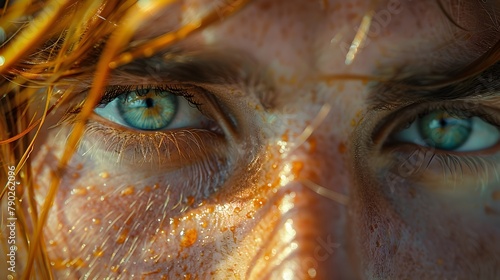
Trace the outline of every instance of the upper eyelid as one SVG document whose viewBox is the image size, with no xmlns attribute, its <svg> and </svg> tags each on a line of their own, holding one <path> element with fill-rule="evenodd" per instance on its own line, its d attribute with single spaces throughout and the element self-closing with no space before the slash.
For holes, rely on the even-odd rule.
<svg viewBox="0 0 500 280">
<path fill-rule="evenodd" d="M 129 75 L 141 77 L 147 75 L 151 80 L 155 80 L 160 83 L 165 81 L 182 82 L 199 84 L 203 83 L 210 84 L 240 83 L 244 79 L 250 75 L 256 69 L 254 59 L 247 53 L 235 50 L 231 50 L 224 52 L 221 50 L 208 50 L 189 51 L 185 50 L 168 50 L 150 57 L 144 58 L 138 58 L 129 63 L 114 69 L 112 74 L 117 75 Z"/>
<path fill-rule="evenodd" d="M 451 85 L 439 86 L 441 79 L 431 78 L 427 81 L 430 86 L 422 84 L 416 84 L 427 79 L 424 77 L 415 77 L 406 78 L 401 80 L 397 79 L 390 81 L 378 83 L 372 86 L 368 100 L 370 109 L 376 110 L 398 108 L 414 103 L 434 102 L 444 100 L 461 100 L 459 99 L 469 100 L 480 99 L 492 97 L 500 97 L 500 82 L 497 78 L 500 74 L 500 62 L 498 62 L 479 75 L 469 79 Z M 431 86 L 434 84 L 438 86 Z"/>
<path fill-rule="evenodd" d="M 450 102 L 438 102 L 414 104 L 400 108 L 394 112 L 392 112 L 384 117 L 379 121 L 377 126 L 373 130 L 371 138 L 375 146 L 382 147 L 391 134 L 397 131 L 397 128 L 413 121 L 419 117 L 419 114 L 436 110 L 466 111 L 472 115 L 481 118 L 495 126 L 500 127 L 500 108 L 495 108 L 491 107 L 486 104 L 470 103 L 458 101 L 452 101 Z M 399 118 L 403 113 L 410 116 L 408 117 Z"/>
</svg>

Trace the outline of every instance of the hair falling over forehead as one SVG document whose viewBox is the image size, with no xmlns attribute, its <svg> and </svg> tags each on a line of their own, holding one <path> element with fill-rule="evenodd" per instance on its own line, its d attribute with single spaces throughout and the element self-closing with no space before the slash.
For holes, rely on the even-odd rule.
<svg viewBox="0 0 500 280">
<path fill-rule="evenodd" d="M 16 175 L 21 184 L 16 194 L 20 207 L 15 209 L 25 251 L 18 254 L 27 257 L 25 279 L 37 274 L 44 279 L 51 279 L 50 261 L 47 257 L 42 232 L 50 208 L 56 196 L 62 173 L 74 152 L 84 131 L 86 122 L 99 100 L 111 70 L 140 57 L 148 57 L 221 20 L 234 14 L 252 1 L 248 0 L 214 1 L 211 9 L 195 20 L 148 41 L 134 42 L 133 36 L 139 26 L 155 11 L 166 9 L 182 1 L 168 0 L 143 1 L 113 0 L 102 1 L 88 0 L 57 0 L 17 1 L 7 0 L 5 6 L 0 9 L 0 58 L 0 116 L 5 116 L 0 119 L 0 146 L 1 178 L 7 178 L 8 166 L 16 165 Z M 93 79 L 78 121 L 74 125 L 56 172 L 52 173 L 50 189 L 41 208 L 34 200 L 34 187 L 29 157 L 34 141 L 48 114 L 55 110 L 67 99 L 75 94 L 75 89 L 69 82 L 62 90 L 54 86 L 59 85 L 78 74 L 92 75 Z M 489 52 L 453 78 L 464 79 L 478 73 L 500 60 L 500 40 Z M 365 16 L 352 46 L 362 45 L 368 33 L 361 30 L 370 24 L 371 17 Z M 349 75 L 319 77 L 326 82 L 338 80 L 377 80 L 377 77 L 364 77 Z M 86 62 L 88 53 L 100 52 L 99 60 L 95 64 Z M 348 53 L 350 61 L 356 59 L 356 51 Z M 0 194 L 2 200 L 7 194 L 4 186 Z M 42 101 L 44 105 L 40 110 L 30 110 L 37 107 Z M 373 0 L 373 8 L 382 1 Z M 0 240 L 5 240 L 6 236 L 1 236 Z"/>
</svg>

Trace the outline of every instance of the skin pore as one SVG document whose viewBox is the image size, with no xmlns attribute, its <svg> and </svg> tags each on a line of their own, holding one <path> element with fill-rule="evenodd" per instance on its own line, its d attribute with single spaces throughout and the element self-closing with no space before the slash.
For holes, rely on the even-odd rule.
<svg viewBox="0 0 500 280">
<path fill-rule="evenodd" d="M 482 75 L 436 87 L 493 49 L 499 38 L 499 6 L 491 1 L 421 1 L 402 0 L 380 1 L 347 1 L 255 0 L 231 16 L 150 55 L 116 67 L 110 71 L 105 92 L 126 93 L 126 86 L 161 87 L 183 94 L 190 103 L 178 117 L 178 127 L 158 132 L 126 128 L 100 114 L 91 114 L 75 154 L 59 174 L 58 190 L 44 227 L 42 247 L 46 252 L 54 279 L 136 279 L 492 279 L 500 276 L 500 201 L 498 144 L 471 152 L 446 151 L 395 141 L 390 137 L 431 107 L 468 111 L 473 116 L 491 116 L 487 121 L 498 128 L 500 116 L 500 87 L 496 81 L 499 66 L 493 66 Z M 34 199 L 41 209 L 72 129 L 95 77 L 94 71 L 78 73 L 55 83 L 55 92 L 72 89 L 71 96 L 45 119 L 30 157 Z M 182 25 L 221 4 L 217 1 L 187 0 L 151 12 L 132 35 L 132 42 L 148 41 Z M 25 270 L 27 255 L 19 251 L 18 274 Z M 198 108 L 204 117 L 186 126 L 183 118 L 196 116 Z M 358 29 L 367 29 L 356 50 Z M 115 95 L 97 107 L 108 107 Z M 33 105 L 31 111 L 43 110 L 44 99 L 41 106 Z M 2 253 L 0 271 L 6 270 Z M 115 24 L 114 20 L 103 20 L 102 24 Z M 443 96 L 444 89 L 450 89 L 450 94 Z M 477 89 L 478 95 L 466 96 Z"/>
</svg>

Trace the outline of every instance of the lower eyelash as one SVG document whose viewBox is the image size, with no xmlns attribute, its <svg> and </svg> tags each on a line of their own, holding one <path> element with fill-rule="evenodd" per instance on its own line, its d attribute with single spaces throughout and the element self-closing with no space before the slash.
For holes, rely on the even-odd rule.
<svg viewBox="0 0 500 280">
<path fill-rule="evenodd" d="M 88 124 L 80 146 L 80 150 L 82 155 L 91 157 L 97 159 L 102 158 L 105 153 L 107 161 L 110 158 L 116 159 L 116 164 L 123 165 L 129 164 L 134 165 L 150 165 L 155 167 L 168 168 L 178 168 L 192 164 L 196 162 L 209 159 L 211 155 L 221 155 L 223 151 L 218 151 L 221 147 L 225 147 L 223 137 L 215 133 L 205 129 L 188 129 L 172 131 L 147 133 L 140 133 L 136 131 L 122 131 L 102 124 L 96 121 L 90 120 Z M 101 139 L 98 141 L 89 141 L 86 139 Z"/>
<path fill-rule="evenodd" d="M 385 168 L 386 172 L 397 176 L 402 180 L 408 180 L 414 182 L 420 182 L 428 188 L 433 189 L 445 189 L 450 190 L 462 188 L 469 188 L 471 184 L 476 184 L 479 189 L 483 189 L 491 183 L 500 181 L 500 171 L 498 163 L 500 160 L 500 155 L 482 156 L 460 155 L 434 151 L 421 147 L 416 148 L 416 145 L 406 144 L 403 148 L 398 148 L 390 152 L 389 166 Z M 415 159 L 415 155 L 424 152 L 423 159 Z M 414 152 L 407 152 L 410 150 Z"/>
</svg>

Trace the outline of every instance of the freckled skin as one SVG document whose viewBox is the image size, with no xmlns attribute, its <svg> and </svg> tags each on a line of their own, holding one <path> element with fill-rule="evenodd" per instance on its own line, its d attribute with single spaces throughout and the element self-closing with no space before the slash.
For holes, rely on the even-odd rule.
<svg viewBox="0 0 500 280">
<path fill-rule="evenodd" d="M 225 177 L 205 175 L 219 189 L 207 197 L 199 193 L 191 176 L 196 173 L 193 166 L 170 173 L 147 167 L 122 165 L 79 151 L 72 160 L 62 180 L 44 235 L 56 278 L 66 279 L 111 277 L 125 279 L 210 279 L 354 279 L 361 278 L 392 279 L 466 279 L 499 277 L 500 251 L 499 202 L 498 185 L 487 187 L 488 196 L 480 196 L 474 186 L 459 192 L 436 192 L 422 184 L 396 185 L 396 191 L 391 193 L 376 176 L 370 161 L 374 155 L 366 144 L 374 125 L 366 120 L 377 119 L 366 108 L 367 83 L 356 80 L 321 82 L 319 77 L 338 74 L 375 75 L 396 72 L 405 67 L 419 69 L 424 73 L 457 62 L 447 56 L 439 63 L 432 62 L 454 45 L 446 45 L 450 30 L 460 34 L 460 30 L 452 26 L 433 1 L 422 1 L 402 4 L 387 26 L 360 50 L 352 65 L 346 66 L 343 43 L 351 44 L 356 28 L 370 6 L 369 1 L 256 1 L 236 15 L 186 40 L 185 45 L 202 42 L 207 47 L 242 50 L 250 53 L 273 84 L 273 104 L 268 110 L 254 110 L 256 100 L 244 96 L 240 106 L 252 108 L 252 113 L 241 112 L 242 138 L 256 145 L 232 160 L 231 172 Z M 49 182 L 49 172 L 61 155 L 67 133 L 65 129 L 45 130 L 32 157 L 36 183 L 41 187 L 36 192 L 37 201 L 43 201 Z M 313 182 L 330 190 L 348 196 L 347 204 L 336 202 L 312 191 L 305 182 Z M 304 130 L 313 123 L 325 104 L 330 106 L 329 113 L 306 140 L 301 141 Z M 472 201 L 482 205 L 468 212 L 459 208 Z M 481 55 L 481 47 L 476 47 L 469 61 Z M 375 5 L 375 10 L 387 10 L 387 3 Z M 58 120 L 54 115 L 45 126 L 49 127 Z M 206 172 L 219 170 L 209 162 Z M 382 65 L 391 66 L 386 72 L 378 73 Z M 486 204 L 494 210 L 484 211 Z"/>
</svg>

